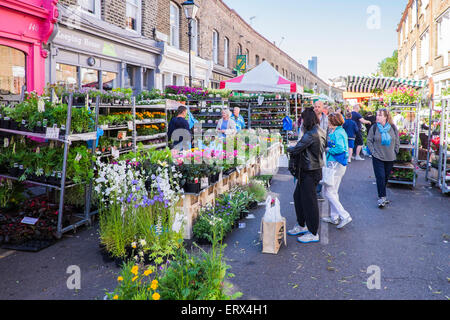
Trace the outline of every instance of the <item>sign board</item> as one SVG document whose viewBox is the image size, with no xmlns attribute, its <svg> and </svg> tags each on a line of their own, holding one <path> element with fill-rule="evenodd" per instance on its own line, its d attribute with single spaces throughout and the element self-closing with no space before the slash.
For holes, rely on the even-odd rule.
<svg viewBox="0 0 450 320">
<path fill-rule="evenodd" d="M 236 69 L 241 72 L 245 72 L 246 71 L 247 63 L 247 56 L 245 55 L 237 55 L 237 58 Z"/>
</svg>

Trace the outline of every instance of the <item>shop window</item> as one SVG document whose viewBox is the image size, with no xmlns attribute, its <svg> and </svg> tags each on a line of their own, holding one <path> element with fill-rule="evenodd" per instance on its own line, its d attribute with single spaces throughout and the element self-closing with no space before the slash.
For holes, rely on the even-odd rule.
<svg viewBox="0 0 450 320">
<path fill-rule="evenodd" d="M 16 49 L 0 45 L 0 94 L 21 94 L 22 88 L 26 83 L 26 64 L 25 53 Z"/>
<path fill-rule="evenodd" d="M 258 65 L 260 64 L 260 58 L 257 54 L 255 57 L 255 64 Z"/>
<path fill-rule="evenodd" d="M 127 65 L 126 69 L 125 70 L 125 80 L 124 87 L 127 88 L 131 88 L 135 89 L 136 81 L 137 69 L 138 68 L 130 65 Z"/>
<path fill-rule="evenodd" d="M 99 71 L 97 70 L 85 68 L 81 68 L 81 87 L 84 88 L 92 88 L 99 89 Z"/>
<path fill-rule="evenodd" d="M 154 80 L 152 79 L 154 70 L 150 69 L 146 69 L 143 73 L 143 90 L 150 90 L 152 89 L 154 84 Z"/>
<path fill-rule="evenodd" d="M 103 86 L 103 90 L 111 90 L 117 87 L 117 73 L 102 71 L 102 78 Z"/>
<path fill-rule="evenodd" d="M 179 48 L 180 26 L 180 13 L 179 9 L 177 5 L 171 2 L 170 5 L 170 45 Z"/>
<path fill-rule="evenodd" d="M 128 30 L 132 30 L 138 32 L 140 32 L 141 19 L 141 0 L 126 0 L 126 27 Z"/>
<path fill-rule="evenodd" d="M 78 88 L 78 68 L 77 66 L 62 64 L 57 63 L 56 66 L 56 83 L 61 86 L 63 86 L 69 89 L 74 89 Z"/>
</svg>

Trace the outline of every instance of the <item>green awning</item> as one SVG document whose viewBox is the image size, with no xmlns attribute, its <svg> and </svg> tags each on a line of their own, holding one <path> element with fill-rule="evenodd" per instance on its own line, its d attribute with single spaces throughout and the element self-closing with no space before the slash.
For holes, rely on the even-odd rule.
<svg viewBox="0 0 450 320">
<path fill-rule="evenodd" d="M 419 89 L 428 86 L 428 80 L 417 80 L 389 77 L 362 76 L 347 76 L 346 81 L 347 92 L 353 92 L 370 93 L 376 89 L 381 90 L 385 90 L 392 87 L 396 88 L 404 86 L 411 87 L 415 89 Z"/>
</svg>

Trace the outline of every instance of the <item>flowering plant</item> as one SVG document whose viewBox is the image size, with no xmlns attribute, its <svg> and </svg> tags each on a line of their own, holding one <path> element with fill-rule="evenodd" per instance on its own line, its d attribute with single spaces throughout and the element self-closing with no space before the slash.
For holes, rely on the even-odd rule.
<svg viewBox="0 0 450 320">
<path fill-rule="evenodd" d="M 390 88 L 384 91 L 383 98 L 383 100 L 388 101 L 389 101 L 393 104 L 406 105 L 410 105 L 415 103 L 419 99 L 420 95 L 418 91 L 412 88 L 405 87 L 402 87 L 398 88 Z"/>
<path fill-rule="evenodd" d="M 161 297 L 159 291 L 159 283 L 155 276 L 152 281 L 151 275 L 156 271 L 150 267 L 145 269 L 142 265 L 138 265 L 131 261 L 124 264 L 117 279 L 118 284 L 114 291 L 105 293 L 110 300 L 159 300 Z"/>
<path fill-rule="evenodd" d="M 203 99 L 207 96 L 208 92 L 207 90 L 204 90 L 200 88 L 189 87 L 185 86 L 176 86 L 170 85 L 172 86 L 167 86 L 165 92 L 167 94 L 171 94 L 182 95 L 193 98 L 194 99 L 199 99 L 199 100 Z"/>
</svg>

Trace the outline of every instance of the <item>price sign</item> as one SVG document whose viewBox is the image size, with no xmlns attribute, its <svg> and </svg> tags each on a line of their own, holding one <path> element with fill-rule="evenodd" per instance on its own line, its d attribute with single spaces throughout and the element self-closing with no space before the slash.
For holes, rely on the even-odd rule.
<svg viewBox="0 0 450 320">
<path fill-rule="evenodd" d="M 77 153 L 77 156 L 75 158 L 75 162 L 79 162 L 81 160 L 82 156 L 81 154 Z"/>
<path fill-rule="evenodd" d="M 45 112 L 45 104 L 44 100 L 40 97 L 38 101 L 38 112 L 42 113 Z"/>
<path fill-rule="evenodd" d="M 132 132 L 133 128 L 133 121 L 128 121 L 128 130 L 131 130 Z"/>
<path fill-rule="evenodd" d="M 24 217 L 21 221 L 21 223 L 31 225 L 35 225 L 38 220 L 38 218 Z"/>
<path fill-rule="evenodd" d="M 9 145 L 9 139 L 8 138 L 4 138 L 4 148 L 7 148 Z"/>
<path fill-rule="evenodd" d="M 205 178 L 201 178 L 201 187 L 202 189 L 208 187 L 209 184 L 208 177 L 203 177 Z"/>
<path fill-rule="evenodd" d="M 115 147 L 112 147 L 111 150 L 112 157 L 115 159 L 119 158 L 120 154 L 119 150 Z"/>
<path fill-rule="evenodd" d="M 59 137 L 59 133 L 60 129 L 56 127 L 47 127 L 46 130 L 46 134 L 45 138 L 48 139 L 58 139 Z"/>
</svg>

